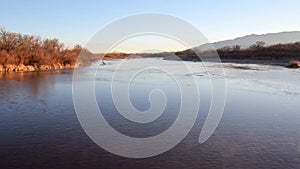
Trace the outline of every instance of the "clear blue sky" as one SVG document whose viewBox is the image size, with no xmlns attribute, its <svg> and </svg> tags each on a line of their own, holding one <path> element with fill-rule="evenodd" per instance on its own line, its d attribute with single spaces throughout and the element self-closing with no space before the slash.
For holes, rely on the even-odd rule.
<svg viewBox="0 0 300 169">
<path fill-rule="evenodd" d="M 46 38 L 51 38 L 55 37 L 68 45 L 79 44 L 84 45 L 94 33 L 107 24 L 122 17 L 138 13 L 147 12 L 156 12 L 174 15 L 186 20 L 195 26 L 212 42 L 236 37 L 254 33 L 258 34 L 272 32 L 291 31 L 300 30 L 300 0 L 208 0 L 196 0 L 192 1 L 186 0 L 118 0 L 91 0 L 87 2 L 78 0 L 51 0 L 47 1 L 37 0 L 1 0 L 0 21 L 0 26 L 5 28 L 11 31 L 39 35 Z"/>
</svg>

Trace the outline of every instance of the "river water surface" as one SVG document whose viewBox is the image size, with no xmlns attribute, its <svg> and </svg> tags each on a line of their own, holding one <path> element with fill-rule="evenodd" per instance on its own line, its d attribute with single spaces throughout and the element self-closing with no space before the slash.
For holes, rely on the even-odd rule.
<svg viewBox="0 0 300 169">
<path fill-rule="evenodd" d="M 121 168 L 277 168 L 300 168 L 300 71 L 296 69 L 287 69 L 282 67 L 259 65 L 240 65 L 227 63 L 223 65 L 226 79 L 226 97 L 224 113 L 220 123 L 213 135 L 203 144 L 198 144 L 198 138 L 210 104 L 211 96 L 211 90 L 209 78 L 223 75 L 209 75 L 202 67 L 201 63 L 185 62 L 194 72 L 186 73 L 180 71 L 180 62 L 157 59 L 132 59 L 127 62 L 127 67 L 121 67 L 125 79 L 127 73 L 141 67 L 161 65 L 170 67 L 184 79 L 195 78 L 199 89 L 201 103 L 197 120 L 194 126 L 185 139 L 171 150 L 157 156 L 144 159 L 133 159 L 121 157 L 110 153 L 97 146 L 87 135 L 82 128 L 77 118 L 72 99 L 72 70 L 44 72 L 10 73 L 0 75 L 0 168 Z M 135 79 L 129 89 L 131 102 L 139 111 L 147 110 L 150 105 L 148 98 L 150 90 L 159 88 L 165 92 L 168 102 L 164 113 L 157 121 L 143 125 L 128 122 L 118 114 L 113 102 L 110 91 L 111 78 L 121 60 L 109 61 L 107 65 L 98 67 L 98 62 L 83 70 L 86 75 L 86 81 L 95 80 L 95 92 L 98 104 L 109 123 L 118 131 L 131 137 L 148 137 L 156 135 L 168 129 L 176 118 L 180 103 L 180 93 L 172 79 L 165 74 L 154 71 L 144 72 Z M 208 65 L 215 69 L 220 69 L 221 64 L 213 64 Z M 121 84 L 122 80 L 115 82 Z"/>
</svg>

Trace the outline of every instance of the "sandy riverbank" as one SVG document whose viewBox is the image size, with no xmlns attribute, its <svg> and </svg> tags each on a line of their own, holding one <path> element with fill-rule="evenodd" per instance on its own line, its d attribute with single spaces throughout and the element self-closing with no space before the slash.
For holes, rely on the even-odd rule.
<svg viewBox="0 0 300 169">
<path fill-rule="evenodd" d="M 28 65 L 24 65 L 22 64 L 18 65 L 12 64 L 0 65 L 0 72 L 28 72 L 37 71 L 54 70 L 69 69 L 73 69 L 79 67 L 79 65 L 78 64 L 74 65 L 67 64 L 65 65 L 61 64 L 57 63 L 59 64 L 44 65 L 36 66 Z"/>
</svg>

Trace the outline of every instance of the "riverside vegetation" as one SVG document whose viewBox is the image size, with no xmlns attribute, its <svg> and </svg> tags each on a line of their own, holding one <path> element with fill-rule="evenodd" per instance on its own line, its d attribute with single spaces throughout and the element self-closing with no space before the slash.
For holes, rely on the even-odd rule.
<svg viewBox="0 0 300 169">
<path fill-rule="evenodd" d="M 72 69 L 80 66 L 89 65 L 92 61 L 102 59 L 106 60 L 115 59 L 121 59 L 129 57 L 134 58 L 141 57 L 145 58 L 150 57 L 162 57 L 167 60 L 173 60 L 167 56 L 174 55 L 179 57 L 178 59 L 186 61 L 201 61 L 194 51 L 198 48 L 188 49 L 183 51 L 146 54 L 109 53 L 107 54 L 94 54 L 79 45 L 76 45 L 71 49 L 64 48 L 64 44 L 57 39 L 42 39 L 41 37 L 32 35 L 24 35 L 17 33 L 6 31 L 3 27 L 0 30 L 0 72 L 9 72 L 32 71 L 45 70 L 68 69 Z M 280 44 L 264 47 L 265 43 L 263 41 L 259 41 L 247 48 L 242 50 L 240 45 L 226 46 L 216 50 L 223 63 L 224 62 L 252 63 L 267 64 L 274 64 L 284 66 L 291 68 L 300 68 L 300 42 L 288 44 Z M 216 54 L 214 53 L 216 52 L 207 50 L 208 51 L 200 51 L 201 54 L 206 55 Z M 81 53 L 83 57 L 78 58 L 79 53 Z"/>
<path fill-rule="evenodd" d="M 19 33 L 15 33 L 7 31 L 2 27 L 0 30 L 0 72 L 8 72 L 31 71 L 43 70 L 64 69 L 74 68 L 81 65 L 85 65 L 89 63 L 92 55 L 88 50 L 84 49 L 79 45 L 74 46 L 74 48 L 70 49 L 64 48 L 64 44 L 60 43 L 58 39 L 42 39 L 41 37 L 32 35 L 23 35 Z M 80 52 L 84 52 L 85 57 L 80 60 L 76 60 Z"/>
<path fill-rule="evenodd" d="M 216 50 L 222 62 L 245 63 L 254 63 L 263 64 L 276 65 L 285 66 L 291 68 L 300 68 L 300 42 L 285 44 L 278 44 L 269 46 L 265 46 L 265 42 L 261 41 L 257 41 L 256 43 L 252 45 L 247 48 L 242 49 L 239 45 L 230 46 L 226 46 Z M 173 53 L 178 56 L 182 60 L 199 61 L 199 56 L 198 58 L 194 51 L 198 49 L 196 48 L 192 49 L 181 51 Z M 200 51 L 201 55 L 206 55 L 215 54 L 215 51 Z"/>
</svg>

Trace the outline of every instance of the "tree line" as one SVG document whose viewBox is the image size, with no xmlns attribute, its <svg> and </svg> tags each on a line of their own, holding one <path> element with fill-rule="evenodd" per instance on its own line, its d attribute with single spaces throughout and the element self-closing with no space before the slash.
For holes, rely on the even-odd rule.
<svg viewBox="0 0 300 169">
<path fill-rule="evenodd" d="M 90 61 L 89 56 L 93 55 L 87 49 L 83 49 L 80 45 L 73 46 L 75 47 L 71 49 L 64 48 L 64 44 L 60 42 L 57 38 L 49 39 L 42 39 L 41 37 L 32 35 L 25 35 L 18 33 L 10 32 L 1 27 L 0 32 L 0 65 L 30 65 L 36 67 L 43 65 L 59 64 L 63 66 L 68 65 L 76 65 L 77 58 L 81 51 L 85 52 L 86 57 L 80 60 L 78 64 L 88 64 Z"/>
<path fill-rule="evenodd" d="M 265 42 L 261 41 L 257 41 L 255 44 L 251 45 L 247 48 L 241 48 L 241 45 L 226 46 L 222 48 L 216 50 L 221 60 L 227 60 L 225 59 L 232 60 L 270 60 L 270 61 L 274 60 L 281 61 L 300 60 L 300 42 L 285 44 L 278 44 L 269 46 L 265 46 Z M 201 60 L 197 56 L 194 51 L 199 49 L 195 48 L 194 49 L 190 49 L 182 51 L 177 52 L 173 53 L 184 60 L 190 60 L 197 61 Z M 212 51 L 200 51 L 200 54 L 207 55 L 212 54 L 216 54 L 216 52 Z"/>
<path fill-rule="evenodd" d="M 232 47 L 228 47 L 228 46 L 217 50 L 218 53 L 221 59 L 240 59 L 259 60 L 293 60 L 291 59 L 299 60 L 300 58 L 300 42 L 284 44 L 278 44 L 269 46 L 265 46 L 265 42 L 261 41 L 257 41 L 256 43 L 252 45 L 245 49 L 241 49 L 238 45 Z"/>
<path fill-rule="evenodd" d="M 4 67 L 7 65 L 27 65 L 35 67 L 37 69 L 44 65 L 60 65 L 63 67 L 69 65 L 74 66 L 75 64 L 80 65 L 88 65 L 91 61 L 99 59 L 105 59 L 126 58 L 130 54 L 118 53 L 111 53 L 104 56 L 101 54 L 96 55 L 78 45 L 76 45 L 71 49 L 64 48 L 64 44 L 57 39 L 42 39 L 41 37 L 32 35 L 25 35 L 8 31 L 3 28 L 0 28 L 0 66 Z M 287 62 L 291 60 L 300 60 L 300 42 L 287 44 L 281 44 L 266 46 L 264 41 L 258 41 L 247 48 L 242 48 L 239 45 L 227 46 L 216 50 L 222 60 L 278 60 Z M 169 53 L 169 52 L 154 54 L 140 54 L 137 56 L 146 57 L 162 57 L 170 55 L 168 54 L 176 54 L 180 59 L 185 60 L 199 61 L 199 57 L 195 54 L 194 50 L 200 50 L 197 48 L 174 52 Z M 201 54 L 205 55 L 216 54 L 216 51 L 200 51 Z M 79 61 L 77 58 L 81 51 L 84 57 L 81 57 Z"/>
</svg>

